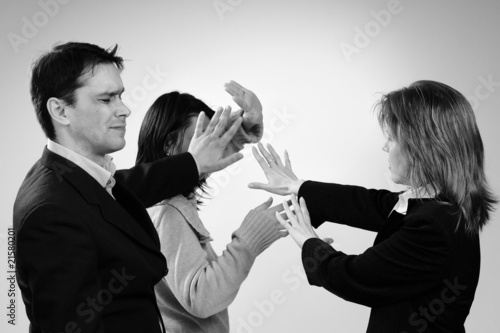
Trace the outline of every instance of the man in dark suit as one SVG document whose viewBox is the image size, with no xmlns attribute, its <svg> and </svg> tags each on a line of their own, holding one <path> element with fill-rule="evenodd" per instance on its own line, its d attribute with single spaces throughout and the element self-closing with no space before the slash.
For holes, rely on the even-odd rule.
<svg viewBox="0 0 500 333">
<path fill-rule="evenodd" d="M 241 153 L 223 157 L 223 150 L 242 122 L 239 118 L 226 132 L 229 110 L 216 114 L 204 130 L 202 114 L 188 152 L 127 170 L 116 170 L 109 154 L 124 148 L 125 122 L 131 111 L 122 103 L 120 96 L 124 90 L 120 74 L 123 59 L 115 54 L 117 48 L 105 50 L 95 45 L 83 43 L 67 43 L 55 47 L 35 61 L 31 81 L 31 94 L 37 117 L 49 141 L 41 158 L 29 171 L 19 191 L 14 208 L 14 225 L 16 232 L 17 277 L 30 323 L 30 332 L 161 332 L 161 325 L 153 287 L 167 272 L 166 260 L 161 253 L 158 236 L 145 209 L 164 199 L 191 189 L 197 184 L 200 174 L 219 170 L 241 159 Z"/>
</svg>

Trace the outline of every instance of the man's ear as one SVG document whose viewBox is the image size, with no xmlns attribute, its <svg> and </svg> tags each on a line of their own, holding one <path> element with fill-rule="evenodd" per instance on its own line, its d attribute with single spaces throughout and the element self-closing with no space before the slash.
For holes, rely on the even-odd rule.
<svg viewBox="0 0 500 333">
<path fill-rule="evenodd" d="M 47 104 L 47 108 L 50 115 L 53 121 L 58 123 L 62 125 L 68 125 L 70 122 L 67 112 L 67 105 L 63 100 L 53 97 L 52 97 L 48 99 Z"/>
</svg>

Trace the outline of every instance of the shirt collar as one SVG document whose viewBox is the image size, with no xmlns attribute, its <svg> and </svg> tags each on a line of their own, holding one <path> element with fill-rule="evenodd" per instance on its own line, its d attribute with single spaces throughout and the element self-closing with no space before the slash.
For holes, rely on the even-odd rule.
<svg viewBox="0 0 500 333">
<path fill-rule="evenodd" d="M 393 210 L 401 214 L 406 215 L 408 207 L 408 200 L 418 198 L 432 198 L 435 196 L 435 192 L 432 186 L 423 186 L 415 189 L 411 187 L 399 195 L 399 199 L 395 206 L 394 206 Z"/>
<path fill-rule="evenodd" d="M 46 147 L 51 151 L 73 162 L 94 178 L 103 188 L 111 188 L 115 183 L 113 176 L 116 170 L 116 167 L 112 160 L 113 158 L 108 155 L 104 155 L 104 165 L 101 166 L 87 158 L 49 139 Z"/>
<path fill-rule="evenodd" d="M 195 196 L 189 199 L 182 195 L 178 195 L 166 200 L 161 204 L 166 203 L 175 207 L 182 214 L 193 230 L 197 233 L 200 243 L 205 243 L 213 241 L 208 231 L 203 224 L 199 216 L 197 209 L 197 201 Z"/>
</svg>

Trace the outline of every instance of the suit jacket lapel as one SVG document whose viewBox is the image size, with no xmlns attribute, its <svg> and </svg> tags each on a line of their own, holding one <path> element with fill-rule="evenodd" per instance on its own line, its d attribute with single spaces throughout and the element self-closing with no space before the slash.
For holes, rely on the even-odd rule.
<svg viewBox="0 0 500 333">
<path fill-rule="evenodd" d="M 157 234 L 147 212 L 135 196 L 117 182 L 113 191 L 116 200 L 112 198 L 106 190 L 92 177 L 82 169 L 72 162 L 52 152 L 45 148 L 41 161 L 43 165 L 53 170 L 60 181 L 67 181 L 73 185 L 89 204 L 98 205 L 104 219 L 105 220 L 130 237 L 135 242 L 159 254 L 159 239 Z"/>
</svg>

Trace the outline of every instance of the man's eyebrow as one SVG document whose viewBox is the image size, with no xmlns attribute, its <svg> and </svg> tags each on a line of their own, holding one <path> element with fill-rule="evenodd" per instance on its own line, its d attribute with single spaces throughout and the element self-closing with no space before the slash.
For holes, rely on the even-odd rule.
<svg viewBox="0 0 500 333">
<path fill-rule="evenodd" d="M 124 88 L 120 88 L 122 89 L 114 90 L 107 90 L 100 92 L 95 95 L 99 96 L 113 96 L 122 94 L 125 90 Z"/>
</svg>

